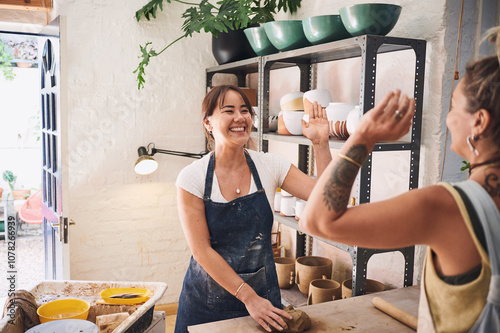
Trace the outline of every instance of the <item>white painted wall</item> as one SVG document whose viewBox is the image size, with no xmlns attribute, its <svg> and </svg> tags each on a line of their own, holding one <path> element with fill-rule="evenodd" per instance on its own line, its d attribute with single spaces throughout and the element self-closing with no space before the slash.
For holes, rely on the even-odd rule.
<svg viewBox="0 0 500 333">
<path fill-rule="evenodd" d="M 67 167 L 69 175 L 68 214 L 77 224 L 71 228 L 71 279 L 165 281 L 169 286 L 162 303 L 177 301 L 190 254 L 177 217 L 175 183 L 177 173 L 191 161 L 180 157 L 156 155 L 161 169 L 149 176 L 137 176 L 133 171 L 137 147 L 153 142 L 160 148 L 197 152 L 202 150 L 204 141 L 200 118 L 200 105 L 205 92 L 205 68 L 217 65 L 211 54 L 211 36 L 204 34 L 182 41 L 151 62 L 147 72 L 145 89 L 138 92 L 132 72 L 138 64 L 139 45 L 151 40 L 157 49 L 181 35 L 183 4 L 165 4 L 166 8 L 154 21 L 136 23 L 133 13 L 148 1 L 127 0 L 118 2 L 110 0 L 55 0 L 53 15 L 64 15 L 67 20 L 67 56 L 66 71 L 68 134 L 69 161 Z M 446 36 L 457 32 L 445 27 L 449 0 L 402 0 L 403 12 L 391 35 L 428 40 L 427 51 L 420 185 L 429 185 L 437 182 L 442 154 L 443 126 L 450 81 L 445 80 L 454 51 L 446 41 Z M 385 258 L 375 258 L 370 262 L 368 276 L 393 286 L 401 286 L 401 256 L 396 254 Z M 341 6 L 365 1 L 346 1 L 317 0 L 304 2 L 296 18 L 337 12 Z M 335 257 L 336 278 L 341 281 L 349 272 L 349 256 L 316 243 L 314 252 Z M 356 84 L 344 86 L 344 81 L 323 77 L 318 79 L 318 85 L 341 85 L 345 96 L 356 98 Z M 294 87 L 279 84 L 270 92 L 274 101 Z M 275 80 L 292 81 L 282 77 L 278 74 Z M 418 255 L 416 277 L 422 256 Z"/>
</svg>

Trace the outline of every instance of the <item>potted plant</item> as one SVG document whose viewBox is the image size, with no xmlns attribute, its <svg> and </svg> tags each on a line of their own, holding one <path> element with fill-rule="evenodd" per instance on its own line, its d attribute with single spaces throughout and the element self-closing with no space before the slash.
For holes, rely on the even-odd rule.
<svg viewBox="0 0 500 333">
<path fill-rule="evenodd" d="M 0 39 L 0 67 L 6 80 L 13 80 L 15 76 L 15 75 L 12 68 L 11 62 L 13 59 L 12 55 L 8 52 L 8 48 L 6 44 L 2 41 Z"/>
<path fill-rule="evenodd" d="M 25 199 L 30 196 L 30 190 L 19 189 L 15 190 L 15 184 L 17 180 L 17 176 L 11 171 L 6 169 L 3 173 L 3 180 L 7 182 L 8 183 L 11 190 L 11 193 L 8 194 L 7 199 L 7 201 L 12 193 L 14 200 L 18 200 Z"/>
<path fill-rule="evenodd" d="M 180 0 L 166 0 L 169 4 L 173 1 L 192 6 L 185 10 L 182 16 L 185 20 L 182 26 L 184 34 L 173 41 L 158 52 L 151 46 L 152 42 L 147 42 L 144 46 L 140 46 L 141 56 L 142 59 L 134 72 L 137 76 L 138 86 L 140 90 L 144 85 L 145 68 L 149 63 L 150 59 L 159 55 L 175 43 L 180 40 L 187 37 L 191 37 L 194 32 L 199 33 L 203 30 L 204 32 L 211 33 L 216 39 L 221 34 L 227 33 L 231 31 L 241 30 L 253 24 L 258 24 L 268 22 L 274 20 L 274 14 L 281 10 L 293 13 L 301 6 L 301 0 L 220 0 L 214 5 L 208 2 L 208 0 L 203 0 L 198 3 L 191 3 Z M 163 4 L 164 0 L 152 0 L 134 14 L 138 22 L 143 18 L 149 20 L 156 17 L 158 9 L 163 11 Z M 240 40 L 248 41 L 242 32 Z"/>
</svg>

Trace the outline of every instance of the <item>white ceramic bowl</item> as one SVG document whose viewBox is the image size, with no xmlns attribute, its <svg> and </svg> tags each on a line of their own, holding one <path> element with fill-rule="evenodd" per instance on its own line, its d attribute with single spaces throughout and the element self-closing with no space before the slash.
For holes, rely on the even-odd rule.
<svg viewBox="0 0 500 333">
<path fill-rule="evenodd" d="M 327 107 L 331 103 L 333 99 L 330 91 L 326 89 L 313 89 L 315 90 L 310 90 L 304 93 L 303 98 L 304 110 L 306 114 L 309 114 L 312 109 L 312 106 L 315 101 L 323 107 Z"/>
<path fill-rule="evenodd" d="M 280 102 L 280 104 L 281 110 L 286 111 L 291 111 L 304 110 L 303 103 L 303 97 L 304 93 L 299 91 L 297 92 L 292 92 L 288 93 L 281 97 Z"/>
<path fill-rule="evenodd" d="M 346 128 L 349 135 L 353 134 L 359 121 L 361 118 L 360 108 L 359 106 L 355 106 L 349 113 L 347 117 Z"/>
<path fill-rule="evenodd" d="M 352 103 L 330 103 L 326 109 L 327 117 L 329 122 L 330 132 L 330 136 L 340 139 L 347 139 L 349 135 L 347 128 L 347 117 L 350 112 L 354 109 L 356 105 Z"/>
<path fill-rule="evenodd" d="M 302 135 L 302 125 L 301 121 L 303 117 L 304 113 L 303 111 L 280 111 L 278 118 L 278 134 L 285 135 Z"/>
</svg>

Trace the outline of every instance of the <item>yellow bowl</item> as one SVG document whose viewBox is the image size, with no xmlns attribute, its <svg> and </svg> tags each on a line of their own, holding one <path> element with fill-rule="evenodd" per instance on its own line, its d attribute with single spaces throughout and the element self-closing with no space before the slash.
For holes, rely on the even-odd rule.
<svg viewBox="0 0 500 333">
<path fill-rule="evenodd" d="M 105 302 L 115 304 L 136 304 L 146 302 L 149 298 L 151 291 L 147 289 L 133 288 L 109 288 L 102 291 L 100 295 Z M 120 295 L 121 294 L 131 294 L 137 296 L 130 298 L 113 298 L 112 296 Z"/>
<path fill-rule="evenodd" d="M 61 299 L 59 300 L 51 301 L 41 306 L 37 309 L 37 313 L 39 317 L 41 323 L 49 322 L 54 320 L 65 319 L 80 319 L 87 320 L 88 314 L 90 308 L 90 304 L 85 301 L 77 299 Z"/>
</svg>

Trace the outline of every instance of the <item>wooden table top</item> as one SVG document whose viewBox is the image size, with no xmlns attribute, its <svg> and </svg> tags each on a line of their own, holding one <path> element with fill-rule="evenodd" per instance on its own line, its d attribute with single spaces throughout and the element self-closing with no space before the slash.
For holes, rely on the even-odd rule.
<svg viewBox="0 0 500 333">
<path fill-rule="evenodd" d="M 395 289 L 383 292 L 307 306 L 297 308 L 307 313 L 311 319 L 312 325 L 306 333 L 329 332 L 392 332 L 397 333 L 414 332 L 414 330 L 372 306 L 371 300 L 377 296 L 406 312 L 417 317 L 420 292 L 419 286 L 406 287 L 408 288 Z M 267 332 L 249 316 L 238 318 L 187 327 L 190 333 L 228 333 Z"/>
</svg>

